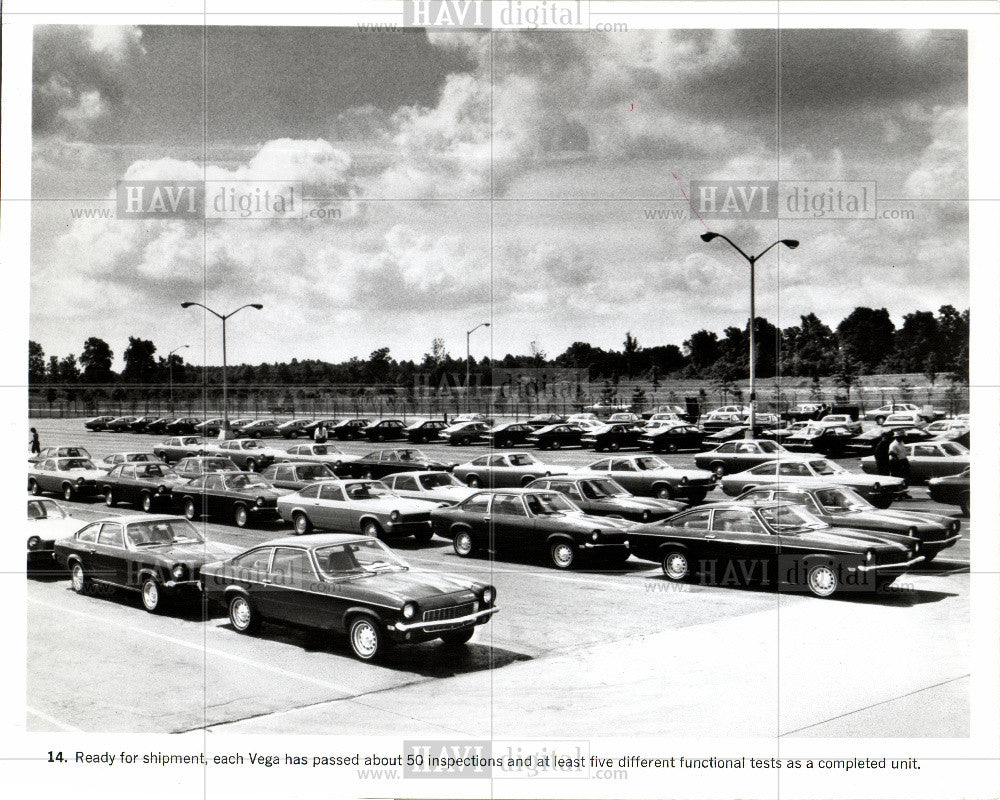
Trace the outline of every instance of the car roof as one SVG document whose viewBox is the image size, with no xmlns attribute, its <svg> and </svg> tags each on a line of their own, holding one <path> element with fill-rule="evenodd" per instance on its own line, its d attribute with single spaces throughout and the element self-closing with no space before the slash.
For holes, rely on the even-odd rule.
<svg viewBox="0 0 1000 800">
<path fill-rule="evenodd" d="M 301 466 L 315 467 L 324 465 L 315 461 L 302 461 L 288 460 L 290 461 L 277 462 L 270 465 L 265 469 L 270 470 L 280 467 L 286 467 L 290 466 L 294 467 Z"/>
<path fill-rule="evenodd" d="M 263 542 L 247 549 L 254 550 L 262 547 L 283 546 L 292 546 L 312 548 L 335 544 L 339 544 L 357 541 L 366 541 L 372 538 L 359 534 L 333 533 L 326 533 L 322 534 L 311 534 L 307 537 L 298 536 L 296 535 L 283 537 Z"/>
<path fill-rule="evenodd" d="M 119 515 L 101 517 L 93 522 L 113 522 L 123 524 L 130 524 L 144 522 L 160 522 L 164 521 L 181 522 L 187 522 L 186 518 L 182 516 L 165 514 L 155 515 L 140 513 Z"/>
<path fill-rule="evenodd" d="M 418 471 L 409 471 L 394 473 L 390 473 L 384 477 L 388 478 L 400 476 L 404 476 L 408 477 L 413 476 L 442 475 L 443 474 L 448 475 L 452 474 L 444 470 L 422 470 Z"/>
</svg>

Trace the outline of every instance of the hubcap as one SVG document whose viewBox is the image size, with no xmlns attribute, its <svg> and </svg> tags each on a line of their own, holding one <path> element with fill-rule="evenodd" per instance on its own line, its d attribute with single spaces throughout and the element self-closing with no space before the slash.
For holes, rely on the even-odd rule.
<svg viewBox="0 0 1000 800">
<path fill-rule="evenodd" d="M 68 501 L 72 500 L 73 492 L 71 487 L 68 486 L 64 488 L 63 495 L 64 499 Z"/>
<path fill-rule="evenodd" d="M 461 533 L 455 540 L 455 550 L 461 555 L 466 555 L 470 553 L 472 549 L 471 537 L 466 533 Z"/>
<path fill-rule="evenodd" d="M 558 566 L 563 567 L 569 566 L 573 560 L 573 550 L 568 544 L 556 544 L 553 549 L 553 559 Z"/>
<path fill-rule="evenodd" d="M 718 465 L 714 468 L 714 472 L 717 477 L 722 478 L 724 474 L 724 468 L 722 465 Z"/>
<path fill-rule="evenodd" d="M 185 516 L 189 519 L 194 519 L 196 511 L 195 505 L 193 501 L 188 501 L 185 505 Z"/>
<path fill-rule="evenodd" d="M 377 538 L 379 531 L 377 527 L 372 523 L 366 523 L 363 531 L 365 535 Z"/>
<path fill-rule="evenodd" d="M 109 491 L 105 498 L 106 505 L 110 507 L 114 505 L 115 501 L 114 500 L 113 493 Z"/>
<path fill-rule="evenodd" d="M 307 527 L 307 518 L 303 515 L 299 515 L 296 519 L 296 526 L 295 526 L 297 533 L 302 534 L 306 533 Z"/>
<path fill-rule="evenodd" d="M 231 604 L 230 610 L 231 620 L 235 627 L 239 630 L 244 630 L 249 626 L 251 618 L 251 611 L 248 603 L 242 598 L 235 598 Z"/>
<path fill-rule="evenodd" d="M 239 527 L 245 526 L 247 519 L 247 513 L 244 507 L 239 507 L 236 512 L 236 522 Z"/>
<path fill-rule="evenodd" d="M 151 580 L 144 582 L 142 592 L 142 596 L 144 604 L 146 608 L 152 610 L 156 608 L 158 604 L 158 588 L 155 582 Z"/>
<path fill-rule="evenodd" d="M 82 591 L 84 586 L 84 573 L 81 566 L 78 564 L 74 564 L 72 571 L 72 582 L 74 590 L 78 591 Z"/>
<path fill-rule="evenodd" d="M 822 596 L 828 596 L 835 591 L 837 584 L 837 577 L 833 570 L 826 566 L 820 566 L 814 568 L 809 574 L 809 585 L 811 590 L 816 594 Z"/>
<path fill-rule="evenodd" d="M 688 563 L 685 556 L 680 553 L 672 553 L 665 558 L 664 565 L 664 571 L 667 577 L 675 580 L 679 580 L 685 577 L 688 571 Z"/>
<path fill-rule="evenodd" d="M 358 654 L 364 658 L 370 658 L 376 651 L 378 642 L 377 633 L 372 625 L 366 621 L 362 621 L 355 624 L 352 630 L 352 643 L 355 650 Z"/>
<path fill-rule="evenodd" d="M 152 498 L 148 495 L 144 495 L 142 501 L 142 507 L 144 511 L 150 511 L 152 506 Z"/>
</svg>

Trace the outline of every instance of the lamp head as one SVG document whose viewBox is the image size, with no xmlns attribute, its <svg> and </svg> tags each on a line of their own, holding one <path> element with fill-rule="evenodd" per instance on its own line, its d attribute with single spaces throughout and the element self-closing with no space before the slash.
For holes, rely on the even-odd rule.
<svg viewBox="0 0 1000 800">
<path fill-rule="evenodd" d="M 181 307 L 186 309 L 190 307 L 195 304 L 194 303 L 185 301 L 181 303 Z"/>
<path fill-rule="evenodd" d="M 713 232 L 707 232 L 702 234 L 701 234 L 700 238 L 705 242 L 709 242 L 716 238 L 717 238 L 718 234 Z"/>
<path fill-rule="evenodd" d="M 249 306 L 258 310 L 262 310 L 263 306 L 262 304 L 258 303 L 253 303 Z"/>
<path fill-rule="evenodd" d="M 799 241 L 792 239 L 784 239 L 779 241 L 783 244 L 790 249 L 796 249 L 799 245 Z"/>
</svg>

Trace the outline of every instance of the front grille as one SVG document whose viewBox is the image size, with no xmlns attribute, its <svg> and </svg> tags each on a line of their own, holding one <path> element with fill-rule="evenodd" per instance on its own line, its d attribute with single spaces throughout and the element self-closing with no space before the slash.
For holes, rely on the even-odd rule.
<svg viewBox="0 0 1000 800">
<path fill-rule="evenodd" d="M 467 616 L 475 612 L 475 602 L 465 604 L 453 607 L 424 611 L 423 618 L 423 622 L 433 622 L 450 620 Z"/>
<path fill-rule="evenodd" d="M 400 522 L 404 524 L 425 523 L 431 521 L 430 512 L 422 512 L 418 513 L 408 513 L 401 518 Z"/>
</svg>

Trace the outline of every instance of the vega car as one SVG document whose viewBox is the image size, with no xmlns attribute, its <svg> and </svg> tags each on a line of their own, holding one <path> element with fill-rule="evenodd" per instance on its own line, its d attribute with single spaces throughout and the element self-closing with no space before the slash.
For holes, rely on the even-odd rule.
<svg viewBox="0 0 1000 800">
<path fill-rule="evenodd" d="M 431 458 L 420 450 L 411 448 L 394 449 L 373 451 L 343 466 L 337 473 L 353 477 L 362 477 L 379 479 L 387 475 L 399 472 L 432 470 L 437 471 L 450 471 L 455 464 L 442 462 Z"/>
<path fill-rule="evenodd" d="M 451 505 L 461 501 L 474 494 L 476 490 L 460 482 L 451 473 L 442 471 L 420 471 L 391 474 L 382 479 L 392 492 L 400 496 L 420 500 L 443 503 Z"/>
<path fill-rule="evenodd" d="M 557 491 L 565 495 L 585 513 L 600 516 L 606 516 L 642 522 L 651 522 L 671 516 L 688 507 L 685 502 L 637 496 L 629 492 L 609 477 L 574 478 L 558 476 L 534 480 L 527 488 Z"/>
<path fill-rule="evenodd" d="M 153 511 L 156 506 L 167 507 L 172 506 L 172 491 L 187 481 L 163 463 L 120 463 L 106 475 L 102 487 L 106 505 L 112 508 L 120 502 L 126 502 L 139 507 L 147 513 Z"/>
<path fill-rule="evenodd" d="M 276 458 L 259 440 L 250 438 L 241 439 L 233 439 L 205 445 L 203 451 L 205 455 L 222 457 L 230 459 L 238 468 L 247 470 L 252 472 L 269 466 Z"/>
<path fill-rule="evenodd" d="M 911 483 L 920 482 L 933 478 L 957 474 L 968 468 L 970 464 L 971 454 L 969 450 L 959 443 L 951 441 L 928 441 L 930 442 L 906 444 L 910 472 L 909 477 Z M 867 456 L 861 460 L 862 469 L 867 473 L 879 474 L 874 456 Z"/>
<path fill-rule="evenodd" d="M 258 520 L 273 519 L 278 516 L 277 501 L 286 492 L 275 488 L 254 473 L 238 472 L 214 472 L 200 476 L 177 488 L 174 495 L 188 521 L 207 516 L 220 521 L 224 519 L 232 520 L 237 527 L 243 528 Z"/>
<path fill-rule="evenodd" d="M 959 506 L 963 515 L 968 517 L 970 513 L 970 469 L 966 468 L 963 472 L 953 475 L 931 479 L 928 484 L 930 498 L 936 502 L 955 505 Z"/>
<path fill-rule="evenodd" d="M 571 470 L 567 466 L 544 463 L 532 454 L 525 452 L 507 452 L 481 456 L 454 468 L 453 474 L 468 485 L 476 488 L 486 486 L 493 488 L 524 486 L 539 477 L 562 474 L 566 474 Z"/>
<path fill-rule="evenodd" d="M 723 443 L 711 450 L 699 453 L 695 457 L 695 463 L 698 468 L 713 471 L 719 478 L 728 473 L 739 472 L 761 463 L 772 460 L 788 452 L 782 445 L 767 439 L 751 439 Z"/>
<path fill-rule="evenodd" d="M 272 464 L 261 473 L 261 477 L 272 486 L 281 489 L 298 490 L 316 481 L 337 478 L 336 474 L 325 464 L 308 461 L 301 462 L 293 461 Z"/>
<path fill-rule="evenodd" d="M 84 521 L 72 517 L 55 501 L 49 498 L 29 496 L 27 503 L 28 536 L 26 541 L 27 561 L 28 566 L 54 566 L 54 544 L 56 540 L 72 535 L 75 531 L 84 525 Z"/>
<path fill-rule="evenodd" d="M 579 474 L 591 476 L 596 473 L 610 476 L 619 484 L 635 494 L 669 499 L 682 498 L 692 503 L 700 503 L 716 484 L 716 476 L 709 471 L 697 469 L 680 469 L 671 466 L 656 456 L 627 456 L 596 461 L 579 470 Z"/>
<path fill-rule="evenodd" d="M 701 449 L 705 435 L 704 432 L 695 426 L 688 423 L 677 424 L 668 423 L 655 427 L 647 426 L 639 441 L 640 445 L 650 450 L 654 453 L 670 453 L 686 449 Z"/>
<path fill-rule="evenodd" d="M 170 438 L 153 447 L 153 453 L 162 460 L 168 463 L 177 462 L 184 458 L 201 454 L 204 448 L 204 443 L 200 437 L 189 435 Z"/>
<path fill-rule="evenodd" d="M 34 495 L 49 492 L 61 494 L 64 500 L 71 501 L 81 497 L 99 495 L 106 475 L 105 471 L 98 468 L 87 458 L 48 458 L 29 467 L 28 476 L 28 491 Z"/>
</svg>

